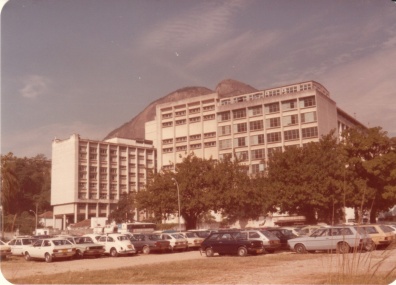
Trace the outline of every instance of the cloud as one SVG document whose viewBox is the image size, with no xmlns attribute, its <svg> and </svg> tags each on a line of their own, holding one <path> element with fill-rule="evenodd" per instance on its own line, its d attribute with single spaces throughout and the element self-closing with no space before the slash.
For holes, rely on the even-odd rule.
<svg viewBox="0 0 396 285">
<path fill-rule="evenodd" d="M 23 85 L 25 86 L 21 89 L 19 91 L 22 97 L 32 99 L 47 94 L 49 89 L 50 81 L 49 79 L 43 76 L 35 75 L 31 75 L 29 76 L 23 80 Z"/>
<path fill-rule="evenodd" d="M 179 52 L 184 49 L 202 45 L 207 44 L 213 40 L 223 36 L 225 34 L 229 34 L 233 19 L 232 15 L 237 11 L 243 7 L 246 1 L 228 1 L 224 2 L 204 2 L 204 5 L 199 5 L 193 8 L 181 15 L 179 14 L 176 16 L 160 23 L 151 29 L 146 28 L 145 35 L 141 41 L 144 50 L 149 49 L 155 49 L 159 48 L 169 50 L 173 52 Z"/>
</svg>

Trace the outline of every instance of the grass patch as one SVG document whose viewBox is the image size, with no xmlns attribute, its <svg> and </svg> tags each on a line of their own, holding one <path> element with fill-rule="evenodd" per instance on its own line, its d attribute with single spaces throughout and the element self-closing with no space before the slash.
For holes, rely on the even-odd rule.
<svg viewBox="0 0 396 285">
<path fill-rule="evenodd" d="M 249 271 L 266 270 L 273 266 L 279 265 L 286 261 L 303 260 L 318 258 L 314 255 L 272 255 L 270 256 L 263 255 L 259 256 L 251 256 L 243 258 L 232 256 L 215 257 L 196 260 L 182 261 L 178 261 L 113 269 L 106 271 L 95 271 L 70 272 L 37 276 L 32 276 L 24 278 L 13 278 L 9 280 L 11 283 L 18 284 L 186 284 L 221 283 L 234 283 L 238 275 L 242 275 Z"/>
</svg>

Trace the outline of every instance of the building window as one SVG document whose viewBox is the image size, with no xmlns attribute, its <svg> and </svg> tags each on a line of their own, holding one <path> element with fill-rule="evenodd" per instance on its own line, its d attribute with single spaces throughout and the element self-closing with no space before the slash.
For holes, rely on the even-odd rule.
<svg viewBox="0 0 396 285">
<path fill-rule="evenodd" d="M 297 109 L 297 100 L 289 100 L 291 101 L 286 101 L 282 102 L 282 110 L 285 111 Z"/>
<path fill-rule="evenodd" d="M 212 132 L 208 133 L 205 133 L 204 136 L 205 140 L 207 138 L 211 138 L 216 137 L 216 132 Z"/>
<path fill-rule="evenodd" d="M 311 89 L 311 84 L 302 84 L 304 85 L 300 85 L 300 91 L 307 90 Z"/>
<path fill-rule="evenodd" d="M 234 146 L 237 147 L 242 147 L 247 146 L 247 137 L 242 137 L 238 138 L 235 138 L 234 141 Z"/>
<path fill-rule="evenodd" d="M 176 151 L 186 151 L 187 150 L 187 146 L 178 146 L 177 148 L 176 146 Z"/>
<path fill-rule="evenodd" d="M 189 110 L 189 114 L 195 114 L 200 112 L 200 108 L 198 107 L 199 108 L 194 108 Z"/>
<path fill-rule="evenodd" d="M 215 119 L 215 115 L 213 114 L 209 115 L 205 115 L 203 116 L 203 120 L 214 120 Z"/>
<path fill-rule="evenodd" d="M 183 111 L 179 111 L 175 112 L 175 116 L 182 116 L 186 115 L 186 111 L 184 109 Z"/>
<path fill-rule="evenodd" d="M 195 118 L 190 118 L 189 121 L 191 123 L 199 122 L 201 119 L 200 117 L 193 117 Z"/>
<path fill-rule="evenodd" d="M 312 112 L 304 113 L 301 114 L 301 123 L 307 123 L 316 122 L 317 120 L 316 111 Z"/>
<path fill-rule="evenodd" d="M 185 136 L 183 137 L 177 137 L 176 139 L 176 143 L 183 142 L 187 141 L 187 137 Z"/>
<path fill-rule="evenodd" d="M 220 140 L 219 143 L 219 148 L 220 150 L 225 149 L 231 148 L 232 147 L 231 144 L 231 139 L 227 139 L 223 140 Z"/>
<path fill-rule="evenodd" d="M 167 127 L 171 127 L 172 126 L 172 122 L 164 122 L 163 124 L 162 122 L 162 127 L 165 127 L 163 128 Z"/>
<path fill-rule="evenodd" d="M 234 110 L 233 113 L 233 118 L 236 119 L 246 118 L 246 109 L 240 109 L 238 110 Z"/>
<path fill-rule="evenodd" d="M 253 121 L 249 123 L 250 127 L 250 131 L 254 131 L 263 130 L 264 126 L 263 121 L 261 120 L 257 120 L 259 121 Z"/>
<path fill-rule="evenodd" d="M 257 145 L 264 144 L 265 142 L 264 134 L 260 134 L 260 135 L 251 136 L 250 139 L 250 144 L 253 145 Z"/>
<path fill-rule="evenodd" d="M 300 98 L 299 104 L 301 109 L 302 108 L 312 107 L 316 106 L 315 96 L 310 96 L 312 97 Z"/>
<path fill-rule="evenodd" d="M 234 133 L 238 133 L 247 132 L 247 123 L 240 123 L 238 124 L 234 124 Z"/>
<path fill-rule="evenodd" d="M 204 112 L 214 110 L 215 108 L 215 106 L 213 105 L 209 105 L 211 106 L 204 106 L 203 109 Z"/>
<path fill-rule="evenodd" d="M 169 153 L 173 152 L 173 148 L 172 147 L 170 148 L 163 148 L 162 152 L 163 150 L 163 153 Z"/>
<path fill-rule="evenodd" d="M 186 124 L 186 119 L 181 119 L 183 120 L 177 120 L 175 121 L 175 125 L 182 125 Z"/>
<path fill-rule="evenodd" d="M 308 128 L 303 128 L 302 131 L 302 138 L 311 138 L 318 137 L 318 131 L 317 127 L 312 127 Z"/>
<path fill-rule="evenodd" d="M 248 110 L 248 113 L 249 117 L 254 116 L 258 116 L 263 114 L 263 109 L 261 105 L 259 106 L 250 107 Z"/>
<path fill-rule="evenodd" d="M 276 113 L 280 111 L 279 103 L 277 102 L 278 103 L 266 104 L 265 107 L 265 113 L 267 114 Z"/>
<path fill-rule="evenodd" d="M 296 129 L 292 130 L 284 131 L 284 140 L 286 141 L 299 139 L 299 129 Z"/>
<path fill-rule="evenodd" d="M 251 167 L 251 173 L 253 174 L 257 174 L 263 172 L 265 169 L 265 165 L 261 163 L 262 164 L 252 164 Z"/>
<path fill-rule="evenodd" d="M 167 119 L 172 118 L 172 113 L 168 113 L 166 114 L 162 114 L 162 119 Z"/>
<path fill-rule="evenodd" d="M 271 128 L 280 127 L 281 123 L 280 122 L 280 117 L 276 117 L 278 118 L 274 118 L 266 119 L 266 128 Z"/>
<path fill-rule="evenodd" d="M 219 136 L 227 135 L 231 134 L 231 125 L 225 125 L 227 126 L 222 126 L 218 127 L 218 130 Z"/>
<path fill-rule="evenodd" d="M 277 132 L 273 133 L 268 133 L 267 136 L 267 142 L 270 143 L 280 142 L 281 140 L 281 132 Z"/>
<path fill-rule="evenodd" d="M 265 157 L 265 149 L 259 149 L 255 150 L 251 150 L 251 158 L 252 160 L 259 159 L 264 159 Z"/>
<path fill-rule="evenodd" d="M 239 152 L 235 152 L 236 158 L 240 161 L 247 161 L 249 159 L 248 155 L 248 151 L 243 151 Z"/>
<path fill-rule="evenodd" d="M 173 143 L 173 139 L 165 139 L 161 142 L 163 142 L 163 144 L 172 144 Z"/>
<path fill-rule="evenodd" d="M 222 112 L 224 113 L 219 113 L 218 116 L 218 120 L 219 122 L 228 121 L 231 119 L 231 115 L 230 112 Z"/>
<path fill-rule="evenodd" d="M 221 102 L 221 105 L 227 105 L 231 104 L 231 100 L 230 99 L 227 99 L 219 101 Z"/>
<path fill-rule="evenodd" d="M 296 113 L 295 115 L 285 116 L 282 118 L 283 124 L 283 126 L 295 125 L 298 124 L 298 116 Z"/>
<path fill-rule="evenodd" d="M 190 147 L 192 149 L 198 149 L 202 148 L 202 144 L 198 143 L 200 144 L 191 144 Z"/>
<path fill-rule="evenodd" d="M 201 139 L 201 135 L 199 134 L 195 135 L 191 135 L 190 138 L 189 136 L 190 140 L 197 140 Z"/>
<path fill-rule="evenodd" d="M 97 174 L 95 173 L 90 173 L 89 177 L 91 178 L 89 179 L 96 180 L 97 178 Z"/>
<path fill-rule="evenodd" d="M 212 142 L 206 142 L 204 143 L 204 147 L 215 147 L 216 146 L 216 142 L 214 141 Z"/>
<path fill-rule="evenodd" d="M 219 154 L 219 159 L 221 160 L 229 158 L 232 158 L 232 154 L 230 153 L 226 153 L 222 154 Z"/>
</svg>

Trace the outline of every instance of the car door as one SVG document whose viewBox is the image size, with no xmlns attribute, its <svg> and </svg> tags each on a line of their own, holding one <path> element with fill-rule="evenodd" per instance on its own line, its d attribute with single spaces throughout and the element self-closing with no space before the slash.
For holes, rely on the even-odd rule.
<svg viewBox="0 0 396 285">
<path fill-rule="evenodd" d="M 331 232 L 330 234 L 330 229 L 317 229 L 310 237 L 309 235 L 309 240 L 306 245 L 306 249 L 309 250 L 328 250 L 332 243 Z"/>
<path fill-rule="evenodd" d="M 218 252 L 220 253 L 227 254 L 231 254 L 236 252 L 237 250 L 236 240 L 234 238 L 230 233 L 223 233 L 218 240 Z"/>
<path fill-rule="evenodd" d="M 42 253 L 42 249 L 43 243 L 47 240 L 37 240 L 33 245 L 31 249 L 29 249 L 29 253 L 31 257 L 36 258 L 44 258 L 44 255 Z"/>
</svg>

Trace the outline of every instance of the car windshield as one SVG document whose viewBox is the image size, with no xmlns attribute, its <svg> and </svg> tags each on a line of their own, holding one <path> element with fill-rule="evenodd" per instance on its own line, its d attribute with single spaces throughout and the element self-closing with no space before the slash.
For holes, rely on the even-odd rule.
<svg viewBox="0 0 396 285">
<path fill-rule="evenodd" d="M 116 238 L 120 241 L 129 240 L 127 236 L 121 235 L 123 236 L 119 236 Z"/>
<path fill-rule="evenodd" d="M 276 235 L 275 237 L 274 233 L 271 232 L 266 230 L 261 231 L 261 233 L 266 237 L 270 239 L 276 239 Z"/>
<path fill-rule="evenodd" d="M 170 235 L 177 239 L 184 239 L 184 237 L 180 234 L 174 234 Z"/>
<path fill-rule="evenodd" d="M 148 236 L 150 240 L 162 240 L 160 236 L 161 235 L 150 235 Z"/>
<path fill-rule="evenodd" d="M 192 232 L 187 232 L 189 233 L 185 233 L 185 236 L 189 238 L 196 238 L 199 236 L 197 234 Z"/>
<path fill-rule="evenodd" d="M 71 245 L 70 241 L 69 241 L 65 239 L 64 240 L 60 239 L 58 240 L 52 240 L 53 244 L 56 246 L 67 245 Z"/>
<path fill-rule="evenodd" d="M 89 237 L 85 237 L 77 239 L 76 238 L 76 243 L 81 244 L 85 244 L 94 243 L 92 239 Z"/>
<path fill-rule="evenodd" d="M 390 227 L 385 225 L 381 225 L 379 226 L 385 233 L 389 232 L 393 232 L 393 229 Z"/>
</svg>

